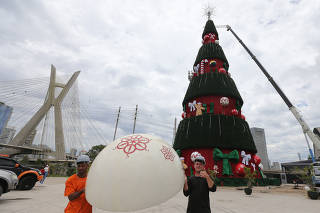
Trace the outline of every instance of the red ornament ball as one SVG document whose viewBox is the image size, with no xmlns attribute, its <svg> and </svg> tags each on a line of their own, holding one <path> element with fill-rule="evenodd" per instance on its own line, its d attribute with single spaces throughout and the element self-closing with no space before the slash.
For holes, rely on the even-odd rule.
<svg viewBox="0 0 320 213">
<path fill-rule="evenodd" d="M 257 155 L 253 155 L 251 160 L 258 166 L 261 162 L 261 158 Z"/>
<path fill-rule="evenodd" d="M 244 172 L 245 165 L 241 163 L 238 163 L 235 167 L 235 173 L 239 175 L 240 176 L 244 176 L 245 173 Z"/>
<path fill-rule="evenodd" d="M 232 109 L 231 112 L 231 114 L 236 116 L 237 114 L 238 116 L 238 110 L 236 109 Z"/>
<path fill-rule="evenodd" d="M 183 120 L 186 116 L 186 113 L 184 111 L 182 114 L 182 115 Z"/>
<path fill-rule="evenodd" d="M 241 116 L 241 119 L 245 120 L 245 116 L 241 114 L 240 118 Z"/>
<path fill-rule="evenodd" d="M 218 71 L 219 73 L 226 74 L 227 73 L 225 69 L 224 68 L 220 68 Z"/>
</svg>

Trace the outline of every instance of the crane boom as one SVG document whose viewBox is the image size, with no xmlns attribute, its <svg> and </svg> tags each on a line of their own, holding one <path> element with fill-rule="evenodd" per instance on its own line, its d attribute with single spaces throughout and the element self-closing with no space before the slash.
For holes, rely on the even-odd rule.
<svg viewBox="0 0 320 213">
<path fill-rule="evenodd" d="M 297 109 L 290 101 L 281 89 L 269 74 L 263 66 L 256 57 L 248 48 L 232 29 L 229 25 L 217 25 L 217 28 L 227 28 L 227 31 L 230 31 L 244 48 L 251 57 L 255 62 L 267 78 L 278 93 L 286 104 L 290 110 L 301 126 L 303 131 L 304 135 L 309 137 L 313 143 L 315 149 L 320 150 L 320 141 L 310 129 L 308 125 L 304 120 L 302 116 L 298 111 Z M 312 158 L 313 162 L 315 162 L 314 156 L 309 144 L 309 143 L 306 136 L 306 138 L 310 154 Z M 317 159 L 320 156 L 316 156 Z"/>
</svg>

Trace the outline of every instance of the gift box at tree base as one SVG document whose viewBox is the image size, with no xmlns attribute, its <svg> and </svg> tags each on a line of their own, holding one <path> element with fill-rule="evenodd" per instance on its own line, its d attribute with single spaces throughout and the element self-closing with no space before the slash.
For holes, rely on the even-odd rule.
<svg viewBox="0 0 320 213">
<path fill-rule="evenodd" d="M 249 126 L 244 117 L 241 111 L 243 101 L 229 71 L 229 64 L 225 55 L 219 43 L 219 36 L 213 21 L 209 19 L 206 24 L 202 36 L 202 45 L 199 51 L 194 64 L 193 71 L 188 73 L 190 82 L 182 104 L 183 108 L 182 119 L 177 130 L 173 147 L 184 161 L 187 166 L 185 170 L 187 176 L 194 175 L 193 160 L 197 155 L 202 155 L 206 160 L 206 168 L 209 172 L 214 171 L 216 175 L 216 183 L 222 185 L 225 183 L 228 185 L 246 185 L 244 170 L 245 167 L 251 168 L 251 172 L 257 171 L 257 183 L 265 186 L 268 182 L 263 180 L 263 174 L 260 165 L 261 160 L 257 154 L 257 150 L 252 137 Z"/>
</svg>

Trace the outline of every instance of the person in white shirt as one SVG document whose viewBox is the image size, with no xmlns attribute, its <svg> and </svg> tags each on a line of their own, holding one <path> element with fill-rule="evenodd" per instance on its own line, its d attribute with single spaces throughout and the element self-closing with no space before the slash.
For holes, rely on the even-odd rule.
<svg viewBox="0 0 320 213">
<path fill-rule="evenodd" d="M 48 175 L 49 171 L 49 167 L 47 164 L 44 169 L 44 175 L 41 181 L 40 182 L 42 185 L 44 182 L 44 181 Z"/>
</svg>

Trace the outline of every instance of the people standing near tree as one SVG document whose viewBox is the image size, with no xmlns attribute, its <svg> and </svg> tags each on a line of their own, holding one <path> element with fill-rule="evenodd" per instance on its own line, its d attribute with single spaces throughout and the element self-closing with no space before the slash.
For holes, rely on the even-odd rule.
<svg viewBox="0 0 320 213">
<path fill-rule="evenodd" d="M 216 186 L 213 181 L 205 170 L 205 158 L 202 156 L 197 156 L 194 161 L 194 166 L 195 172 L 194 176 L 188 177 L 190 178 L 185 177 L 185 182 L 183 192 L 185 196 L 189 196 L 188 201 L 187 213 L 211 213 L 209 195 L 209 191 L 216 192 Z"/>
<path fill-rule="evenodd" d="M 49 173 L 49 167 L 47 164 L 42 171 L 44 172 L 43 177 L 40 182 L 42 185 L 44 182 L 44 181 L 48 175 Z"/>
<path fill-rule="evenodd" d="M 77 173 L 73 175 L 68 178 L 65 184 L 65 189 L 64 196 L 68 196 L 69 202 L 66 208 L 65 209 L 65 213 L 92 213 L 92 207 L 87 201 L 85 195 L 85 187 L 89 165 L 90 159 L 87 155 L 82 155 L 77 158 L 76 164 L 77 162 Z"/>
</svg>

